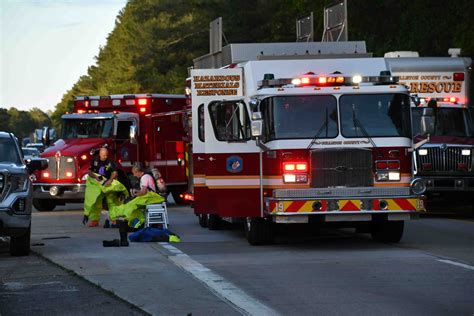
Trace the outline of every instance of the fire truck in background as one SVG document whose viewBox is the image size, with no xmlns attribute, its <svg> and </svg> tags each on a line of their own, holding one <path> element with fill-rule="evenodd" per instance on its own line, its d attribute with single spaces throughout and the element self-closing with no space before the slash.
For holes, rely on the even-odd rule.
<svg viewBox="0 0 474 316">
<path fill-rule="evenodd" d="M 158 168 L 172 193 L 176 202 L 183 202 L 179 195 L 187 189 L 187 164 L 185 155 L 187 142 L 186 121 L 183 114 L 187 111 L 185 95 L 146 94 L 122 95 L 78 97 L 74 100 L 74 112 L 62 115 L 61 137 L 40 156 L 48 159 L 49 164 L 48 168 L 35 174 L 33 205 L 40 211 L 53 210 L 55 206 L 75 202 L 83 202 L 86 178 L 91 161 L 100 147 L 108 146 L 110 158 L 118 164 L 121 178 L 126 180 L 134 163 L 139 162 L 146 166 Z"/>
<path fill-rule="evenodd" d="M 367 58 L 364 42 L 309 43 L 231 44 L 223 48 L 220 56 L 211 54 L 195 59 L 188 88 L 192 105 L 192 145 L 194 210 L 202 227 L 217 229 L 222 220 L 234 221 L 244 219 L 247 238 L 250 244 L 265 244 L 273 241 L 275 224 L 301 223 L 342 227 L 356 227 L 359 232 L 371 233 L 374 239 L 387 242 L 398 242 L 402 237 L 405 221 L 416 217 L 424 208 L 421 196 L 425 189 L 423 180 L 412 180 L 412 140 L 409 90 L 390 75 L 384 58 Z"/>
<path fill-rule="evenodd" d="M 459 57 L 461 49 L 449 49 L 450 57 L 419 57 L 418 52 L 392 52 L 385 55 L 389 68 L 394 76 L 400 76 L 400 82 L 408 86 L 413 97 L 412 109 L 413 123 L 413 133 L 415 141 L 421 140 L 419 121 L 422 112 L 429 107 L 433 118 L 429 141 L 414 153 L 415 176 L 424 180 L 426 184 L 429 201 L 435 203 L 434 198 L 465 203 L 474 203 L 472 195 L 474 191 L 474 125 L 473 118 L 469 104 L 469 83 L 472 58 Z"/>
</svg>

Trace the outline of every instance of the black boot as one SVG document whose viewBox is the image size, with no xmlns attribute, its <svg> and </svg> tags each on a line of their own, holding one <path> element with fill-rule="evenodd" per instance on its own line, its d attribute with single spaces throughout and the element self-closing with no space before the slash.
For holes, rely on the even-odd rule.
<svg viewBox="0 0 474 316">
<path fill-rule="evenodd" d="M 126 221 L 119 221 L 118 224 L 119 224 L 120 242 L 120 246 L 124 247 L 129 246 L 128 237 L 128 230 L 129 232 L 128 222 Z"/>
</svg>

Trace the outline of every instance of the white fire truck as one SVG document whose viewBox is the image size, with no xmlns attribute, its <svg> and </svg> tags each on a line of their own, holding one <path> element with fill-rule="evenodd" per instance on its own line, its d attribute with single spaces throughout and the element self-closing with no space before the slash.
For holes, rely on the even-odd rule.
<svg viewBox="0 0 474 316">
<path fill-rule="evenodd" d="M 301 223 L 342 227 L 355 227 L 361 232 L 371 233 L 374 239 L 387 242 L 398 242 L 402 237 L 405 221 L 416 217 L 424 208 L 421 196 L 426 188 L 422 180 L 413 180 L 412 167 L 412 139 L 409 90 L 391 77 L 385 58 L 367 58 L 364 42 L 233 44 L 224 47 L 221 53 L 207 55 L 195 60 L 188 88 L 192 102 L 193 182 L 194 210 L 202 227 L 217 229 L 221 220 L 244 219 L 247 239 L 252 244 L 266 244 L 273 240 L 275 224 Z"/>
<path fill-rule="evenodd" d="M 415 98 L 412 104 L 413 128 L 413 133 L 415 141 L 421 140 L 419 119 L 424 109 L 431 107 L 434 120 L 430 137 L 430 141 L 415 152 L 415 176 L 424 179 L 427 186 L 427 194 L 429 201 L 435 203 L 434 198 L 448 199 L 464 203 L 473 201 L 472 192 L 474 192 L 474 126 L 469 106 L 469 81 L 472 58 L 458 57 L 461 49 L 449 49 L 450 57 L 419 57 L 418 52 L 392 52 L 385 55 L 389 68 L 394 76 L 400 76 L 400 82 L 407 85 Z"/>
<path fill-rule="evenodd" d="M 180 196 L 187 189 L 188 167 L 186 156 L 186 147 L 188 142 L 187 123 L 184 114 L 187 110 L 185 95 L 147 94 L 131 94 L 127 95 L 95 96 L 78 97 L 75 100 L 73 113 L 67 113 L 62 116 L 61 138 L 40 155 L 49 161 L 48 168 L 37 173 L 34 185 L 34 206 L 41 211 L 48 211 L 54 209 L 56 205 L 62 205 L 73 202 L 83 203 L 86 177 L 91 162 L 100 147 L 107 146 L 109 150 L 109 157 L 116 162 L 120 171 L 120 179 L 125 185 L 133 164 L 140 162 L 145 166 L 158 168 L 177 202 L 185 202 Z"/>
</svg>

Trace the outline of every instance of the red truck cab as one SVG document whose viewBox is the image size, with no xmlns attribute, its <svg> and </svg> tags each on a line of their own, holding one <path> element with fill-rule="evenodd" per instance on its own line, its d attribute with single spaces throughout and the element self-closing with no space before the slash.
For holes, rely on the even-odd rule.
<svg viewBox="0 0 474 316">
<path fill-rule="evenodd" d="M 119 95 L 82 97 L 75 98 L 73 113 L 66 113 L 62 117 L 61 137 L 40 156 L 49 160 L 49 168 L 35 174 L 34 193 L 34 206 L 41 211 L 52 210 L 56 205 L 82 202 L 84 198 L 85 182 L 90 164 L 99 149 L 104 146 L 109 147 L 109 157 L 117 164 L 121 178 L 130 175 L 132 166 L 137 163 L 150 167 L 158 167 L 176 201 L 180 202 L 179 195 L 187 189 L 185 146 L 187 135 L 185 127 L 186 100 L 184 96 L 160 94 Z"/>
</svg>

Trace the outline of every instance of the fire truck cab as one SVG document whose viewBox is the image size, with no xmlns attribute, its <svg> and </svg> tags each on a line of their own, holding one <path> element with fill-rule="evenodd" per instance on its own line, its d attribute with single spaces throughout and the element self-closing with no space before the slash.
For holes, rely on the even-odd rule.
<svg viewBox="0 0 474 316">
<path fill-rule="evenodd" d="M 397 242 L 401 239 L 405 221 L 416 217 L 424 209 L 421 197 L 425 188 L 422 181 L 413 181 L 411 151 L 412 146 L 409 90 L 388 73 L 384 58 L 366 58 L 364 42 L 322 43 L 231 44 L 222 50 L 223 58 L 229 65 L 215 64 L 215 56 L 205 56 L 196 60 L 191 75 L 191 86 L 193 142 L 193 179 L 194 209 L 201 225 L 215 230 L 221 221 L 244 219 L 247 238 L 250 244 L 266 244 L 272 242 L 275 224 L 310 224 L 357 228 L 361 231 L 370 232 L 375 239 L 388 242 Z"/>
<path fill-rule="evenodd" d="M 37 173 L 34 185 L 34 206 L 41 211 L 52 210 L 56 205 L 74 202 L 83 202 L 86 178 L 91 161 L 100 148 L 106 146 L 109 150 L 109 157 L 117 163 L 121 179 L 125 182 L 134 164 L 138 162 L 145 166 L 158 168 L 176 200 L 181 201 L 179 196 L 187 187 L 185 145 L 188 141 L 184 117 L 186 110 L 186 100 L 184 96 L 159 94 L 141 94 L 137 95 L 120 95 L 75 97 L 73 113 L 67 113 L 62 116 L 61 138 L 40 155 L 48 160 L 49 164 L 47 169 Z"/>
<path fill-rule="evenodd" d="M 412 107 L 413 127 L 413 135 L 415 142 L 427 136 L 420 133 L 420 117 L 425 109 L 429 108 L 433 117 L 433 124 L 428 143 L 419 148 L 414 154 L 414 169 L 415 177 L 423 179 L 426 183 L 429 202 L 433 201 L 437 198 L 464 203 L 468 202 L 474 205 L 474 201 L 469 192 L 474 192 L 474 125 L 472 111 L 469 107 L 470 70 L 472 62 L 471 58 L 459 57 L 461 49 L 449 49 L 450 57 L 419 57 L 418 53 L 394 52 L 385 54 L 387 62 L 393 74 L 400 77 L 400 82 L 408 86 L 413 97 Z"/>
</svg>

